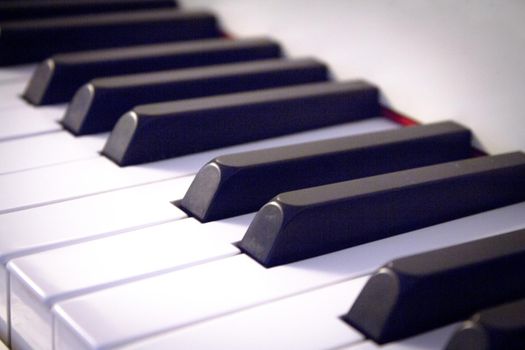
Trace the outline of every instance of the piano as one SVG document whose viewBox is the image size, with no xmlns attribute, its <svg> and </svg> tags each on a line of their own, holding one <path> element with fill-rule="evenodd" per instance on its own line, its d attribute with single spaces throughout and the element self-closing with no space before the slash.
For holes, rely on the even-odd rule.
<svg viewBox="0 0 525 350">
<path fill-rule="evenodd" d="M 26 0 L 18 2 L 0 1 L 0 40 L 0 340 L 10 349 L 348 349 L 524 349 L 524 287 L 519 267 L 525 258 L 525 143 L 520 88 L 525 78 L 522 38 L 523 5 L 520 1 L 416 3 L 404 0 L 369 2 L 232 1 L 80 0 L 73 2 Z"/>
</svg>

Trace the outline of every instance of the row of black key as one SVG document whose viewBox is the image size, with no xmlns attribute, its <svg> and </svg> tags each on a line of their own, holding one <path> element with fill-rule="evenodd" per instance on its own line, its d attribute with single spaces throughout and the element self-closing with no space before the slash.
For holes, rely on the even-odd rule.
<svg viewBox="0 0 525 350">
<path fill-rule="evenodd" d="M 263 38 L 250 39 L 228 40 L 214 39 L 136 46 L 121 48 L 106 49 L 54 55 L 49 58 L 38 67 L 24 94 L 24 98 L 29 102 L 36 105 L 44 105 L 56 103 L 67 102 L 71 99 L 78 88 L 97 77 L 101 77 L 196 67 L 221 64 L 277 58 L 282 57 L 281 49 L 278 43 L 272 40 Z"/>
<path fill-rule="evenodd" d="M 62 52 L 79 51 L 99 48 L 122 47 L 135 45 L 219 37 L 223 35 L 219 29 L 216 18 L 211 13 L 204 11 L 187 11 L 167 9 L 105 13 L 97 15 L 62 17 L 43 19 L 0 22 L 1 35 L 0 42 L 0 66 L 33 62 L 47 58 L 54 54 Z"/>
<path fill-rule="evenodd" d="M 172 8 L 177 6 L 176 0 L 15 0 L 17 1 L 0 2 L 0 21 L 29 20 L 39 18 L 55 17 L 73 15 L 81 15 L 124 11 L 160 8 Z"/>
<path fill-rule="evenodd" d="M 253 211 L 275 196 L 258 214 L 240 245 L 243 250 L 268 267 L 329 252 L 380 238 L 524 200 L 525 159 L 522 153 L 460 161 L 470 155 L 470 132 L 455 123 L 444 123 L 358 137 L 326 141 L 271 150 L 219 157 L 201 170 L 180 205 L 188 212 L 205 221 Z M 329 83 L 162 104 L 135 108 L 117 124 L 104 152 L 122 165 L 146 162 L 225 145 L 378 115 L 377 88 L 365 83 L 338 84 Z M 408 293 L 409 299 L 398 298 L 399 281 L 413 285 L 418 283 L 397 276 L 394 283 L 384 282 L 385 269 L 389 269 L 386 280 L 405 268 L 411 270 L 417 264 L 415 275 L 434 287 L 441 287 L 442 278 L 449 278 L 451 274 L 435 272 L 455 270 L 463 280 L 473 276 L 465 275 L 465 266 L 483 269 L 488 264 L 473 264 L 484 255 L 451 253 L 460 257 L 453 265 L 448 258 L 449 250 L 393 261 L 371 279 L 363 293 L 345 319 L 378 342 L 389 341 L 465 317 L 478 308 L 507 300 L 508 296 L 497 297 L 484 303 L 480 302 L 453 316 L 443 316 L 437 321 L 420 322 L 419 314 L 410 319 L 419 306 L 418 291 Z M 100 67 L 106 67 L 104 74 L 149 71 L 153 69 L 119 70 L 122 66 L 105 59 L 102 52 L 76 55 L 79 60 L 61 68 L 47 61 L 39 70 L 26 93 L 26 98 L 33 103 L 46 103 L 46 92 L 56 77 L 68 82 L 68 71 L 89 72 L 68 90 L 68 94 L 81 84 L 95 77 Z M 507 260 L 510 253 L 520 263 L 523 232 L 509 234 L 507 242 L 500 237 L 449 249 L 470 251 L 473 245 L 493 247 L 500 245 L 501 249 L 492 252 L 491 258 Z M 125 90 L 140 86 L 139 91 L 146 91 L 156 75 L 94 80 L 90 85 L 95 97 L 104 86 L 118 86 Z M 35 36 L 29 32 L 36 28 L 49 28 L 58 33 L 72 23 L 70 19 L 53 21 L 45 20 L 26 25 L 6 25 L 3 29 L 30 33 L 19 37 L 31 42 Z M 380 296 L 387 307 L 371 310 L 381 320 L 371 326 L 363 325 L 359 319 L 373 323 L 367 298 L 377 299 L 376 283 L 380 285 Z M 112 17 L 127 24 L 147 18 L 158 20 L 153 13 L 117 15 Z M 110 17 L 102 16 L 80 21 L 95 31 L 102 30 Z M 493 271 L 495 277 L 515 276 L 518 265 L 504 266 Z M 89 110 L 95 99 L 91 96 L 85 101 L 81 96 L 68 112 L 71 119 L 79 105 Z M 220 116 L 232 116 L 222 129 L 211 129 L 196 137 L 205 124 L 212 128 Z M 326 80 L 326 67 L 312 61 L 315 79 Z M 352 179 L 447 161 L 453 162 L 356 180 Z M 234 141 L 226 140 L 225 133 L 247 127 L 251 135 L 238 135 Z M 121 57 L 137 67 L 142 66 L 132 52 L 123 50 Z M 224 75 L 223 68 L 209 68 L 210 77 Z M 523 296 L 519 277 L 512 297 Z M 442 266 L 431 265 L 433 254 L 441 255 Z M 396 313 L 408 316 L 408 320 L 389 322 Z M 463 344 L 465 336 L 460 334 L 450 344 Z M 297 189 L 347 180 L 347 181 L 304 190 Z M 284 63 L 262 62 L 251 66 L 258 67 Z M 394 286 L 392 294 L 384 295 L 384 287 Z M 63 49 L 55 46 L 40 58 Z M 115 109 L 117 115 L 131 105 L 123 105 Z M 3 63 L 11 63 L 12 55 L 6 53 Z M 329 170 L 326 179 L 319 175 L 319 170 Z M 66 43 L 64 47 L 77 50 L 80 46 Z M 108 130 L 115 122 L 114 118 L 101 130 Z M 173 127 L 182 127 L 182 132 L 175 136 Z M 265 182 L 271 172 L 281 174 Z M 279 55 L 273 44 L 270 55 Z M 183 136 L 193 130 L 190 141 Z M 415 327 L 405 328 L 404 323 L 413 323 Z M 215 28 L 209 32 L 215 35 L 220 32 Z M 210 93 L 233 92 L 226 89 Z M 91 64 L 95 69 L 83 70 Z M 108 95 L 119 93 L 116 88 Z M 148 47 L 136 51 L 148 52 Z M 101 118 L 97 112 L 91 118 Z M 60 92 L 60 84 L 53 89 Z M 295 118 L 300 111 L 303 118 Z M 0 45 L 9 41 L 2 38 Z"/>
<path fill-rule="evenodd" d="M 163 71 L 115 77 L 94 79 L 88 84 L 79 89 L 72 100 L 62 122 L 65 128 L 78 135 L 110 131 L 122 115 L 137 105 L 159 102 L 185 99 L 238 92 L 323 81 L 328 79 L 328 71 L 324 64 L 311 59 L 295 60 L 274 59 L 260 61 L 196 68 L 192 69 Z"/>
</svg>

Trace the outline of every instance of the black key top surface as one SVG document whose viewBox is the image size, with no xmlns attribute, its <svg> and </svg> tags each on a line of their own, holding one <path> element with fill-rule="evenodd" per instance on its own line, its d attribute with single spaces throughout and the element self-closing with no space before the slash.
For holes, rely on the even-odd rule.
<svg viewBox="0 0 525 350">
<path fill-rule="evenodd" d="M 269 149 L 222 156 L 215 159 L 200 170 L 181 202 L 182 208 L 202 221 L 211 221 L 256 211 L 270 199 L 282 192 L 374 175 L 420 166 L 466 158 L 470 155 L 470 131 L 452 121 L 434 124 L 410 127 L 393 130 Z"/>
<path fill-rule="evenodd" d="M 66 102 L 72 98 L 77 89 L 94 78 L 108 76 L 202 66 L 225 63 L 277 58 L 281 56 L 281 50 L 279 44 L 269 39 L 261 38 L 235 40 L 219 39 L 197 40 L 178 42 L 90 51 L 56 55 L 41 63 L 30 81 L 24 94 L 24 98 L 30 103 L 38 105 Z"/>
<path fill-rule="evenodd" d="M 0 65 L 5 65 L 27 63 L 42 60 L 56 53 L 86 50 L 100 48 L 119 47 L 143 44 L 217 37 L 221 36 L 215 17 L 207 11 L 180 11 L 164 9 L 160 10 L 135 11 L 106 14 L 64 17 L 26 21 L 0 22 Z"/>
<path fill-rule="evenodd" d="M 434 165 L 284 193 L 280 194 L 259 210 L 240 244 L 240 248 L 262 264 L 269 267 L 315 256 L 380 239 L 525 200 L 525 153 L 517 152 L 496 156 L 482 157 Z"/>
<path fill-rule="evenodd" d="M 386 265 L 370 278 L 350 310 L 343 318 L 348 323 L 379 343 L 383 343 L 400 339 L 466 318 L 476 310 L 525 296 L 525 281 L 522 270 L 525 263 L 525 229 L 505 234 L 394 260 Z"/>
<path fill-rule="evenodd" d="M 376 87 L 361 81 L 339 83 L 319 83 L 202 98 L 173 102 L 139 106 L 119 119 L 102 152 L 119 165 L 139 164 L 197 152 L 286 134 L 375 116 L 379 115 L 378 92 Z"/>
<path fill-rule="evenodd" d="M 176 4 L 175 0 L 73 0 L 20 0 L 9 2 L 0 2 L 0 21 L 25 20 L 52 17 L 113 12 L 130 10 L 134 10 L 175 7 Z"/>
<path fill-rule="evenodd" d="M 508 303 L 481 311 L 475 315 L 461 326 L 452 337 L 446 347 L 446 350 L 459 350 L 468 349 L 491 350 L 521 350 L 525 348 L 525 299 L 521 299 L 517 301 Z"/>
<path fill-rule="evenodd" d="M 239 63 L 179 70 L 173 70 L 96 79 L 81 88 L 75 95 L 66 113 L 62 123 L 67 129 L 77 135 L 81 135 L 105 131 L 110 131 L 120 117 L 136 105 L 167 101 L 172 101 L 205 96 L 216 95 L 276 87 L 324 81 L 328 80 L 328 71 L 326 66 L 321 62 L 311 59 L 283 60 L 277 59 L 243 63 Z"/>
</svg>

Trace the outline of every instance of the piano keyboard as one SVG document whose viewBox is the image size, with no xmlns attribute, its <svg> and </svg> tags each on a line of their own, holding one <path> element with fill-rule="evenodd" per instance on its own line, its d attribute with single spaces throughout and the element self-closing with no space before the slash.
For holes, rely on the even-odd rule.
<svg viewBox="0 0 525 350">
<path fill-rule="evenodd" d="M 212 12 L 172 9 L 174 2 L 160 1 L 79 0 L 74 7 L 61 1 L 25 0 L 28 11 L 20 11 L 23 3 L 0 2 L 10 23 L 0 16 L 0 78 L 0 280 L 0 338 L 10 349 L 260 349 L 445 349 L 460 349 L 471 341 L 464 326 L 473 314 L 492 315 L 492 308 L 514 301 L 525 296 L 519 270 L 486 263 L 523 259 L 525 219 L 525 157 L 522 152 L 474 157 L 471 130 L 451 121 L 406 127 L 381 114 L 377 87 L 365 81 L 334 81 L 329 67 L 317 58 L 285 58 L 277 38 L 224 38 Z M 503 341 L 486 349 L 524 348 L 524 337 L 497 333 L 481 322 L 488 335 Z M 442 298 L 409 279 L 454 283 L 442 290 L 459 292 L 460 298 Z M 485 288 L 471 291 L 454 278 L 455 272 L 480 270 L 483 278 L 467 283 Z M 69 27 L 74 27 L 71 37 L 98 32 L 92 43 L 67 43 Z M 441 319 L 441 310 L 458 308 L 451 300 L 460 300 L 464 292 L 463 311 Z M 43 48 L 38 41 L 54 32 L 67 39 Z M 516 334 L 525 329 L 525 319 L 509 311 Z M 368 325 L 389 310 L 401 309 L 386 322 Z M 489 284 L 508 275 L 514 290 Z M 413 306 L 432 294 L 435 305 Z M 395 282 L 380 285 L 386 270 Z M 388 336 L 377 335 L 374 326 L 387 331 Z M 120 47 L 108 49 L 108 43 L 117 41 Z M 32 46 L 24 57 L 23 44 Z M 410 282 L 397 290 L 405 278 Z"/>
</svg>

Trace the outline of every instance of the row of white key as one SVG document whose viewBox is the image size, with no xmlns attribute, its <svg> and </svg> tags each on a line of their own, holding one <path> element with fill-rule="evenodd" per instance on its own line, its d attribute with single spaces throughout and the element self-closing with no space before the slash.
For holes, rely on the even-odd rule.
<svg viewBox="0 0 525 350">
<path fill-rule="evenodd" d="M 451 325 L 404 340 L 382 346 L 370 341 L 365 341 L 362 335 L 343 322 L 339 318 L 354 301 L 368 277 L 364 276 L 355 279 L 294 296 L 200 323 L 187 328 L 162 334 L 137 342 L 115 348 L 121 350 L 169 350 L 178 348 L 205 349 L 215 348 L 223 349 L 303 349 L 376 350 L 380 349 L 395 350 L 441 350 L 457 325 Z M 67 339 L 60 337 L 58 347 L 83 349 L 73 342 L 61 343 Z M 56 334 L 64 334 L 60 329 Z"/>
<path fill-rule="evenodd" d="M 196 266 L 191 265 L 237 254 L 237 249 L 230 244 L 241 239 L 251 217 L 238 218 L 238 222 L 221 221 L 202 225 L 186 219 L 167 224 L 16 259 L 10 262 L 12 342 L 16 345 L 23 341 L 31 341 L 34 348 L 53 349 L 53 316 L 58 323 L 68 323 L 61 329 L 73 332 L 65 338 L 77 338 L 84 333 L 85 348 L 109 348 L 122 345 L 172 329 L 184 328 L 190 325 L 282 298 L 354 278 L 372 272 L 387 261 L 397 257 L 456 244 L 509 231 L 524 226 L 525 202 L 484 213 L 288 265 L 267 269 L 243 254 Z M 170 270 L 177 271 L 120 286 L 121 282 Z M 203 243 L 200 237 L 214 237 L 210 246 Z M 108 285 L 113 288 L 93 292 Z M 153 296 L 148 301 L 141 301 L 146 296 Z M 65 265 L 69 267 L 63 271 L 58 268 Z M 94 323 L 94 317 L 101 319 Z M 190 227 L 199 226 L 197 230 Z"/>
<path fill-rule="evenodd" d="M 5 174 L 0 177 L 0 188 L 4 189 L 3 199 L 0 205 L 0 213 L 4 213 L 48 204 L 65 200 L 153 182 L 167 179 L 181 177 L 196 173 L 204 164 L 219 155 L 318 140 L 358 134 L 395 128 L 400 126 L 384 118 L 379 117 L 362 121 L 349 123 L 270 139 L 217 149 L 181 157 L 136 166 L 120 167 L 105 157 L 99 157 L 38 168 L 27 171 Z M 32 138 L 27 142 L 33 142 Z"/>
<path fill-rule="evenodd" d="M 170 201 L 181 197 L 194 177 L 190 176 L 102 194 L 44 206 L 37 208 L 0 215 L 0 338 L 7 341 L 9 332 L 8 323 L 8 282 L 7 265 L 11 259 L 22 256 L 95 238 L 112 235 L 126 231 L 186 218 L 186 214 L 174 206 Z"/>
</svg>

